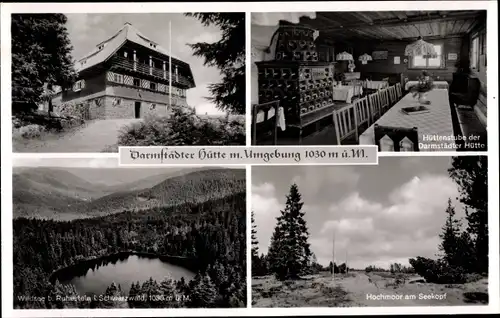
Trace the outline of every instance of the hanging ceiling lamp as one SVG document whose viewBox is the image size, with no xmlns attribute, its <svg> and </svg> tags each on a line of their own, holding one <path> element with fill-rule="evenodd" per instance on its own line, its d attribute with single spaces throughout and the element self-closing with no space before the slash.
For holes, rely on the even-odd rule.
<svg viewBox="0 0 500 318">
<path fill-rule="evenodd" d="M 343 51 L 345 52 L 340 53 L 336 55 L 336 60 L 339 61 L 352 61 L 354 60 L 352 55 L 350 53 Z"/>
<path fill-rule="evenodd" d="M 364 54 L 360 56 L 359 56 L 358 60 L 362 62 L 362 64 L 367 64 L 368 61 L 372 61 L 373 60 L 371 56 L 368 54 L 366 53 Z"/>
<path fill-rule="evenodd" d="M 405 49 L 405 56 L 411 57 L 420 56 L 429 57 L 433 58 L 437 57 L 437 53 L 433 44 L 424 41 L 422 35 L 420 28 L 415 25 L 414 26 L 418 31 L 419 35 L 418 39 L 414 42 L 410 44 L 407 45 Z"/>
</svg>

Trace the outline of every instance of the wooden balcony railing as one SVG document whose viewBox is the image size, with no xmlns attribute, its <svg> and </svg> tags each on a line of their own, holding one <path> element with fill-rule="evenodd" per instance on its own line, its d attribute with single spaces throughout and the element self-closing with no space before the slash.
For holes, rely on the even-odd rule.
<svg viewBox="0 0 500 318">
<path fill-rule="evenodd" d="M 130 71 L 134 71 L 138 72 L 142 74 L 148 75 L 167 80 L 169 79 L 169 74 L 168 69 L 164 71 L 165 70 L 159 68 L 151 67 L 142 63 L 132 61 L 132 60 L 122 57 L 116 56 L 112 58 L 112 66 L 125 69 Z M 188 87 L 194 87 L 194 83 L 186 77 L 179 74 L 176 77 L 173 73 L 172 80 L 172 84 L 177 84 Z"/>
</svg>

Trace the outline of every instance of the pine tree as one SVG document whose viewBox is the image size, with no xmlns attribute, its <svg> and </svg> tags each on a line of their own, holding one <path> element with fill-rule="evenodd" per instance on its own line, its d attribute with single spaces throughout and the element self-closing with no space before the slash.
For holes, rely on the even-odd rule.
<svg viewBox="0 0 500 318">
<path fill-rule="evenodd" d="M 114 282 L 112 282 L 112 284 L 106 289 L 105 293 L 105 297 L 102 303 L 99 304 L 99 307 L 106 308 L 126 308 L 128 303 L 124 302 L 125 298 L 121 290 L 121 287 Z"/>
<path fill-rule="evenodd" d="M 140 292 L 140 285 L 138 281 L 137 284 L 133 283 L 132 282 L 131 287 L 129 291 L 128 301 L 129 307 L 133 308 L 136 307 L 138 300 L 137 298 Z"/>
<path fill-rule="evenodd" d="M 257 230 L 257 226 L 255 222 L 254 212 L 252 210 L 251 217 L 251 222 L 252 226 L 251 231 L 251 241 L 252 247 L 251 251 L 252 273 L 253 276 L 257 276 L 261 274 L 262 270 L 260 262 L 258 247 Z"/>
<path fill-rule="evenodd" d="M 255 220 L 254 213 L 252 210 L 251 215 L 251 222 L 252 226 L 251 231 L 251 237 L 252 251 L 251 249 L 252 255 L 252 261 L 258 258 L 258 242 L 259 244 L 257 237 L 257 225 L 255 224 Z"/>
<path fill-rule="evenodd" d="M 51 97 L 46 94 L 51 91 L 54 85 L 58 85 L 64 88 L 71 86 L 75 77 L 71 54 L 72 49 L 65 24 L 68 20 L 64 14 L 12 14 L 12 21 L 12 107 L 13 113 L 29 112 L 35 110 L 40 102 Z"/>
<path fill-rule="evenodd" d="M 177 300 L 178 293 L 175 282 L 170 276 L 166 276 L 159 284 L 159 295 L 161 296 L 157 302 L 158 304 L 154 307 L 163 308 L 177 308 L 181 306 L 181 303 Z"/>
<path fill-rule="evenodd" d="M 208 308 L 213 307 L 217 298 L 217 292 L 215 286 L 208 275 L 203 275 L 197 274 L 192 282 L 190 295 L 189 307 L 194 308 Z"/>
<path fill-rule="evenodd" d="M 303 204 L 297 185 L 293 184 L 290 188 L 290 192 L 286 197 L 286 203 L 285 208 L 277 219 L 277 224 L 274 231 L 269 251 L 270 263 L 271 269 L 279 279 L 289 278 L 293 279 L 297 278 L 309 268 L 309 259 L 311 255 L 310 247 L 308 241 L 309 234 L 304 217 L 305 213 L 301 211 Z"/>
<path fill-rule="evenodd" d="M 444 253 L 443 258 L 446 263 L 451 266 L 460 266 L 460 255 L 461 251 L 458 248 L 458 239 L 460 235 L 461 222 L 455 218 L 455 210 L 451 203 L 451 199 L 448 199 L 448 205 L 446 210 L 447 218 L 445 224 L 442 229 L 443 233 L 439 235 L 443 242 L 439 246 L 439 250 Z"/>
<path fill-rule="evenodd" d="M 189 44 L 194 51 L 194 56 L 202 56 L 206 59 L 204 65 L 215 66 L 220 70 L 223 78 L 221 83 L 213 84 L 209 85 L 209 89 L 212 96 L 208 98 L 221 110 L 235 114 L 245 114 L 245 91 L 246 87 L 245 70 L 245 13 L 226 13 L 188 13 L 185 15 L 194 17 L 198 19 L 206 26 L 214 25 L 220 28 L 222 32 L 221 40 L 213 43 L 201 43 Z"/>
<path fill-rule="evenodd" d="M 486 156 L 461 156 L 452 158 L 452 166 L 448 171 L 451 178 L 458 184 L 460 191 L 460 202 L 464 204 L 466 208 L 466 219 L 468 223 L 467 230 L 471 236 L 474 245 L 476 262 L 476 266 L 475 271 L 481 273 L 488 273 L 488 255 L 489 251 L 488 246 L 488 182 L 487 169 L 488 165 Z"/>
</svg>

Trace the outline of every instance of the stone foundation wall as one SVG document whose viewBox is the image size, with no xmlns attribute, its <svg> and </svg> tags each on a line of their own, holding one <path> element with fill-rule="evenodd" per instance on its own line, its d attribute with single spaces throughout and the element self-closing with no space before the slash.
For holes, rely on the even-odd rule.
<svg viewBox="0 0 500 318">
<path fill-rule="evenodd" d="M 117 119 L 136 118 L 135 102 L 141 102 L 138 118 L 144 118 L 147 116 L 168 116 L 173 112 L 168 106 L 168 96 L 165 102 L 159 102 L 137 98 L 130 98 L 108 95 L 107 90 L 99 93 L 84 97 L 74 99 L 70 101 L 62 101 L 59 96 L 52 100 L 54 113 L 61 115 L 79 117 L 86 120 L 103 119 Z M 172 105 L 188 106 L 185 98 L 172 98 Z"/>
<path fill-rule="evenodd" d="M 168 116 L 171 112 L 166 108 L 168 108 L 166 104 L 145 102 L 144 101 L 121 98 L 117 98 L 112 96 L 106 96 L 105 109 L 105 115 L 106 119 L 132 118 L 136 118 L 135 102 L 141 102 L 140 107 L 138 115 L 139 118 L 143 118 L 147 116 Z"/>
</svg>

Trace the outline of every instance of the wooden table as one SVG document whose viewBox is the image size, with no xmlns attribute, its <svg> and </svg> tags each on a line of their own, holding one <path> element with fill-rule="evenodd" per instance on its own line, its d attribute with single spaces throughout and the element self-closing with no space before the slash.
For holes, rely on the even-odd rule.
<svg viewBox="0 0 500 318">
<path fill-rule="evenodd" d="M 367 81 L 364 83 L 365 87 L 365 88 L 370 89 L 378 90 L 383 89 L 389 86 L 389 83 L 386 81 Z"/>
<path fill-rule="evenodd" d="M 431 110 L 426 113 L 407 115 L 400 110 L 405 107 L 415 106 L 418 102 L 412 96 L 412 94 L 408 94 L 390 109 L 378 120 L 374 123 L 383 126 L 388 126 L 406 128 L 418 127 L 419 149 L 422 151 L 456 151 L 455 146 L 456 145 L 452 138 L 454 137 L 451 109 L 448 98 L 448 90 L 444 89 L 434 89 L 428 93 L 428 99 L 432 103 L 426 106 Z M 359 137 L 359 145 L 376 145 L 375 139 L 374 126 L 373 124 Z"/>
<path fill-rule="evenodd" d="M 444 81 L 436 81 L 432 82 L 434 83 L 436 89 L 448 89 L 448 82 Z M 405 90 L 407 91 L 413 86 L 418 84 L 418 81 L 408 81 L 405 85 Z"/>
<path fill-rule="evenodd" d="M 362 87 L 360 86 L 336 86 L 338 87 L 333 87 L 332 99 L 335 101 L 342 101 L 347 103 L 351 103 L 352 101 L 352 97 L 355 96 L 362 95 L 363 91 Z"/>
</svg>

